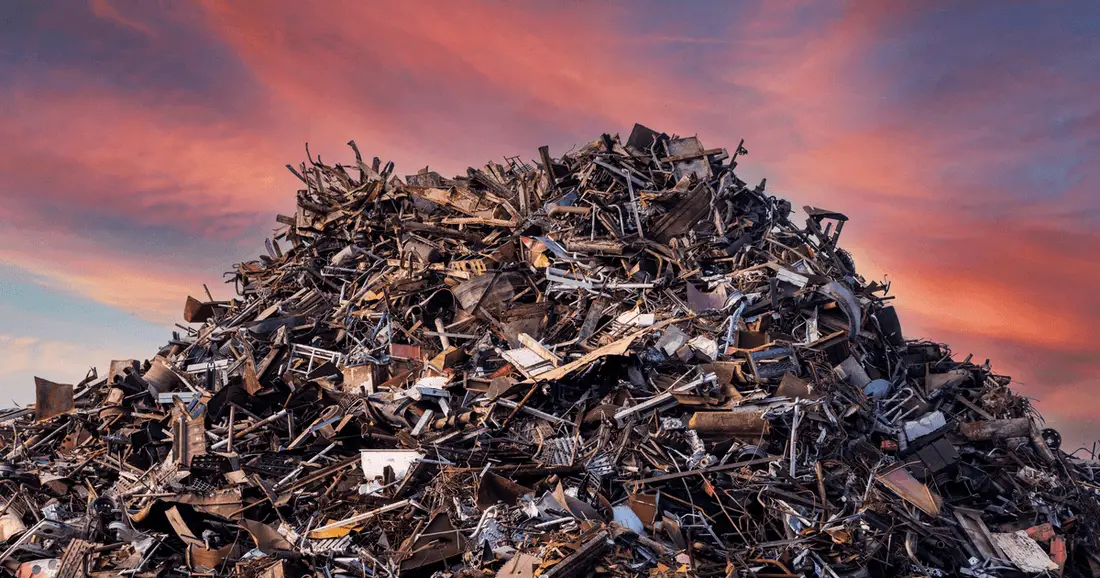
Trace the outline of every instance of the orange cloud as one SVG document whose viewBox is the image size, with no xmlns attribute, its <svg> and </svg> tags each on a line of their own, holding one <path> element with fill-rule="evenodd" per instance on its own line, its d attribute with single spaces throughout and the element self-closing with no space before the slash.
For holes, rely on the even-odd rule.
<svg viewBox="0 0 1100 578">
<path fill-rule="evenodd" d="M 39 232 L 35 229 L 13 228 L 5 231 L 13 240 L 0 247 L 0 263 L 22 269 L 34 275 L 38 282 L 47 287 L 80 295 L 151 321 L 167 325 L 181 321 L 183 300 L 187 294 L 202 295 L 202 284 L 206 282 L 217 297 L 227 297 L 229 292 L 221 283 L 221 275 L 216 272 L 179 263 L 165 263 L 152 259 L 142 259 L 123 251 L 89 250 L 86 240 L 76 235 L 51 234 L 48 244 L 35 240 Z"/>
</svg>

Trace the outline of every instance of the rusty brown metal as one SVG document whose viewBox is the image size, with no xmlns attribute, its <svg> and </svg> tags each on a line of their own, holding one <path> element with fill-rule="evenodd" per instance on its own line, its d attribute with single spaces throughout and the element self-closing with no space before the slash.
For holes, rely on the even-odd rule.
<svg viewBox="0 0 1100 578">
<path fill-rule="evenodd" d="M 489 162 L 450 179 L 427 168 L 400 177 L 392 164 L 364 156 L 353 142 L 347 164 L 326 164 L 313 157 L 291 169 L 297 184 L 293 214 L 281 215 L 261 257 L 233 266 L 233 299 L 186 298 L 181 329 L 147 359 L 116 360 L 102 379 L 94 370 L 72 385 L 35 378 L 36 407 L 0 411 L 0 564 L 17 575 L 254 578 L 559 577 L 964 576 L 1009 578 L 1035 570 L 1084 577 L 1100 566 L 1100 459 L 1069 453 L 1010 379 L 934 341 L 906 339 L 887 283 L 865 281 L 840 243 L 841 229 L 861 226 L 842 213 L 806 206 L 798 217 L 790 203 L 735 173 L 743 142 L 732 152 L 636 125 L 627 140 L 607 133 L 556 158 L 543 146 L 536 161 Z"/>
<path fill-rule="evenodd" d="M 56 383 L 35 376 L 36 399 L 35 408 L 35 417 L 39 420 L 46 420 L 68 412 L 74 409 L 74 398 L 73 385 Z"/>
</svg>

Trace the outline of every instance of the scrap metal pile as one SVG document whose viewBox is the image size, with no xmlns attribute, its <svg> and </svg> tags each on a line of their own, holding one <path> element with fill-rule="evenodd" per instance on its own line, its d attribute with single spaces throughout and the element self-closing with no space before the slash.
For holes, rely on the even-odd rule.
<svg viewBox="0 0 1100 578">
<path fill-rule="evenodd" d="M 610 134 L 557 159 L 544 146 L 534 164 L 513 157 L 449 179 L 427 169 L 401 179 L 376 158 L 342 166 L 313 160 L 290 170 L 303 182 L 294 216 L 278 216 L 279 228 L 260 259 L 235 266 L 236 299 L 186 299 L 186 327 L 149 361 L 113 361 L 106 377 L 93 372 L 75 386 L 38 379 L 36 406 L 0 413 L 3 461 L 0 465 L 0 564 L 20 577 L 130 576 L 361 577 L 792 576 L 1100 576 L 1097 463 L 1062 453 L 1058 437 L 989 365 L 955 360 L 944 344 L 905 339 L 885 284 L 864 281 L 837 240 L 848 217 L 808 206 L 797 220 L 789 203 L 737 178 L 733 169 L 746 150 L 705 149 L 697 139 L 671 137 L 638 125 L 625 142 Z"/>
</svg>

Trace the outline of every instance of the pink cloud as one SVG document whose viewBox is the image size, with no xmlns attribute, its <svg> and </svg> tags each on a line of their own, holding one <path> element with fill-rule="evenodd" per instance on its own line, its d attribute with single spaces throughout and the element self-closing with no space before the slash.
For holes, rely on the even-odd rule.
<svg viewBox="0 0 1100 578">
<path fill-rule="evenodd" d="M 154 36 L 155 32 L 150 26 L 134 18 L 129 17 L 124 14 L 108 0 L 90 0 L 89 6 L 93 14 L 97 17 L 138 31 L 150 36 Z"/>
<path fill-rule="evenodd" d="M 15 175 L 27 175 L 39 182 L 58 182 L 62 186 L 39 189 L 36 194 L 71 206 L 115 210 L 153 224 L 193 227 L 200 232 L 209 219 L 233 214 L 272 210 L 288 205 L 286 191 L 294 179 L 278 164 L 293 145 L 272 146 L 270 135 L 259 134 L 246 126 L 211 118 L 195 107 L 180 105 L 147 106 L 111 93 L 91 88 L 72 93 L 18 93 L 7 101 L 7 112 L 0 115 L 0 173 Z M 96 186 L 93 196 L 82 185 Z"/>
</svg>

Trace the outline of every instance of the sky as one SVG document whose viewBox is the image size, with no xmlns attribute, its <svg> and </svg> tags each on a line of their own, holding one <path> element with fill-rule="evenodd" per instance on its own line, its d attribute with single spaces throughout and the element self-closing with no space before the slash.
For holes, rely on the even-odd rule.
<svg viewBox="0 0 1100 578">
<path fill-rule="evenodd" d="M 69 383 L 114 359 L 150 357 L 169 337 L 187 294 L 231 296 L 222 273 L 260 253 L 278 212 L 292 212 L 297 181 L 284 167 L 304 159 L 304 143 L 328 162 L 352 159 L 345 142 L 354 138 L 364 154 L 394 161 L 400 175 L 428 166 L 447 175 L 516 153 L 533 160 L 544 143 L 558 155 L 605 132 L 627 134 L 635 121 L 671 134 L 697 135 L 707 147 L 735 148 L 742 137 L 749 152 L 738 171 L 750 183 L 767 176 L 770 193 L 851 216 L 842 238 L 866 278 L 891 280 L 906 336 L 948 342 L 958 358 L 991 359 L 1074 448 L 1100 438 L 1100 353 L 1092 329 L 1100 325 L 1100 6 L 1094 2 L 733 2 L 447 0 L 434 2 L 187 0 L 6 1 L 0 4 L 0 404 L 32 402 L 34 375 Z"/>
</svg>

